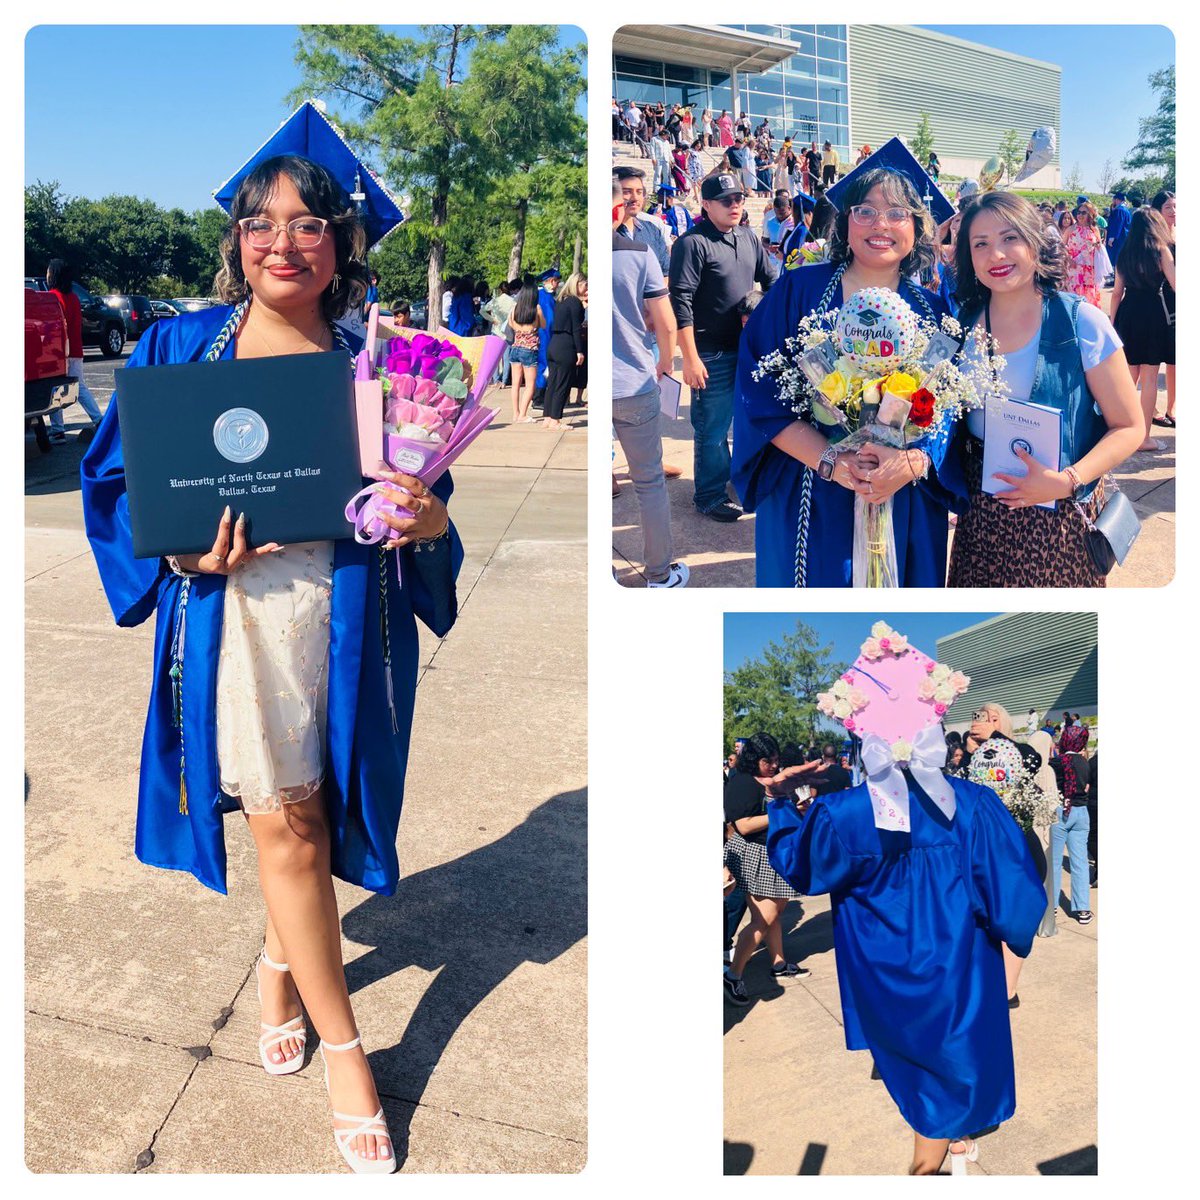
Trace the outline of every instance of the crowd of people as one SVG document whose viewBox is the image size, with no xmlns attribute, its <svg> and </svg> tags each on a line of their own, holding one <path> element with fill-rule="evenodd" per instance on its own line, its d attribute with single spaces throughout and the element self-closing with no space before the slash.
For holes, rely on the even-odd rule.
<svg viewBox="0 0 1200 1200">
<path fill-rule="evenodd" d="M 512 424 L 536 424 L 545 429 L 560 429 L 568 403 L 584 404 L 587 385 L 587 331 L 588 281 L 585 273 L 575 272 L 563 280 L 559 269 L 552 267 L 538 275 L 530 273 L 502 282 L 494 294 L 486 281 L 468 275 L 447 277 L 442 289 L 442 325 L 460 336 L 502 336 L 507 344 L 494 381 L 511 391 Z M 410 324 L 410 304 L 398 300 L 390 307 L 396 324 Z M 532 410 L 541 408 L 543 415 L 539 422 Z"/>
<path fill-rule="evenodd" d="M 677 105 L 665 112 L 613 100 L 615 137 L 653 126 L 646 141 L 647 168 L 624 165 L 613 170 L 624 207 L 614 235 L 647 246 L 665 281 L 690 402 L 696 511 L 715 522 L 730 523 L 753 511 L 758 586 L 851 586 L 851 544 L 856 496 L 873 505 L 891 500 L 901 586 L 1104 586 L 1112 563 L 1089 549 L 1089 533 L 1117 494 L 1110 475 L 1136 452 L 1161 450 L 1152 427 L 1175 425 L 1175 195 L 1165 190 L 1151 199 L 1117 192 L 1103 215 L 1088 197 L 1039 206 L 1011 190 L 964 194 L 946 220 L 935 221 L 926 205 L 942 169 L 935 156 L 899 169 L 864 145 L 833 203 L 825 193 L 843 169 L 832 147 L 800 149 L 791 137 L 776 148 L 766 120 L 755 129 L 705 111 L 693 142 Z M 759 360 L 782 349 L 804 316 L 837 310 L 849 295 L 867 286 L 895 290 L 918 317 L 989 329 L 1005 396 L 1062 412 L 1059 468 L 1033 462 L 998 493 L 981 477 L 986 424 L 982 407 L 959 417 L 948 435 L 930 436 L 907 446 L 839 452 L 824 426 L 799 418 L 772 378 L 754 378 Z M 646 539 L 668 550 L 668 560 L 646 561 L 646 579 L 655 585 L 686 567 L 675 553 L 663 472 L 644 465 L 633 478 Z M 758 228 L 751 227 L 746 200 L 752 193 L 773 199 Z M 1166 367 L 1166 411 L 1156 411 L 1159 371 Z M 705 172 L 699 152 L 711 146 L 723 155 Z M 643 342 L 653 358 L 654 331 L 648 327 Z M 657 391 L 658 381 L 643 372 L 639 382 Z"/>
</svg>

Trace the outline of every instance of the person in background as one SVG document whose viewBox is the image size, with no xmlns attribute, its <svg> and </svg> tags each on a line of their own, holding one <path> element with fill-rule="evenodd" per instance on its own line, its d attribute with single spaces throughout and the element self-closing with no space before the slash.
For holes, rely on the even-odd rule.
<svg viewBox="0 0 1200 1200">
<path fill-rule="evenodd" d="M 408 301 L 401 299 L 397 299 L 391 303 L 391 323 L 396 327 L 411 327 L 411 307 Z"/>
<path fill-rule="evenodd" d="M 442 286 L 442 305 L 441 324 L 449 328 L 450 315 L 455 291 L 459 282 L 458 277 L 450 276 L 444 279 Z"/>
<path fill-rule="evenodd" d="M 661 188 L 660 192 L 662 207 L 659 216 L 669 231 L 672 237 L 677 239 L 693 227 L 694 223 L 690 214 L 684 204 L 675 204 L 675 188 Z"/>
<path fill-rule="evenodd" d="M 364 299 L 361 314 L 364 321 L 368 319 L 371 306 L 379 301 L 378 273 L 374 271 L 370 271 L 368 286 Z"/>
<path fill-rule="evenodd" d="M 576 372 L 584 364 L 584 341 L 583 328 L 585 316 L 583 301 L 587 294 L 587 276 L 573 273 L 567 280 L 557 298 L 553 327 L 547 352 L 548 374 L 545 398 L 543 428 L 561 429 L 563 412 Z"/>
<path fill-rule="evenodd" d="M 1090 866 L 1090 886 L 1095 887 L 1098 881 L 1098 750 L 1089 757 L 1089 779 L 1087 787 L 1087 804 L 1089 816 L 1088 855 Z"/>
<path fill-rule="evenodd" d="M 510 358 L 512 369 L 511 397 L 513 409 L 513 424 L 532 423 L 534 419 L 530 414 L 537 370 L 539 335 L 545 324 L 545 317 L 538 301 L 538 290 L 533 283 L 525 283 L 519 288 L 507 320 L 513 339 L 510 349 Z"/>
<path fill-rule="evenodd" d="M 613 427 L 625 456 L 638 500 L 644 541 L 644 561 L 648 588 L 685 587 L 690 573 L 686 564 L 673 560 L 670 507 L 663 470 L 660 428 L 660 380 L 670 373 L 675 351 L 676 326 L 665 279 L 647 245 L 618 234 L 627 212 L 621 180 L 612 179 L 612 228 L 613 316 L 612 349 Z M 651 336 L 648 325 L 652 326 L 658 361 L 650 348 Z"/>
<path fill-rule="evenodd" d="M 732 831 L 725 845 L 725 862 L 746 895 L 752 918 L 737 940 L 730 964 L 725 968 L 723 981 L 726 1000 L 742 1008 L 750 1003 L 741 975 L 759 943 L 765 943 L 772 958 L 771 975 L 775 978 L 810 976 L 811 970 L 785 959 L 780 921 L 789 901 L 800 898 L 800 893 L 780 877 L 767 859 L 766 785 L 780 770 L 780 748 L 772 736 L 760 732 L 747 740 L 739 755 L 736 771 L 729 777 L 724 790 L 724 816 Z M 817 769 L 818 763 L 807 764 L 808 768 Z"/>
<path fill-rule="evenodd" d="M 1150 205 L 1161 214 L 1169 229 L 1172 256 L 1175 252 L 1176 197 L 1174 191 L 1162 190 L 1156 194 Z M 1167 400 L 1165 415 L 1155 418 L 1155 423 L 1170 427 L 1175 427 L 1175 364 L 1171 362 L 1165 365 Z M 1171 289 L 1170 308 L 1174 312 L 1174 289 Z"/>
<path fill-rule="evenodd" d="M 1096 223 L 1097 215 L 1095 207 L 1086 199 L 1073 211 L 1074 225 L 1065 241 L 1070 260 L 1068 283 L 1071 290 L 1096 307 L 1101 307 L 1101 287 L 1107 275 L 1108 261 L 1103 238 Z"/>
<path fill-rule="evenodd" d="M 669 270 L 670 256 L 665 229 L 663 223 L 644 214 L 646 194 L 644 172 L 636 168 L 622 166 L 615 169 L 614 175 L 622 191 L 624 208 L 623 219 L 617 231 L 618 235 L 645 244 L 653 254 L 663 275 Z"/>
<path fill-rule="evenodd" d="M 489 321 L 492 334 L 505 338 L 506 344 L 502 359 L 497 369 L 497 379 L 504 387 L 509 385 L 511 374 L 511 331 L 508 326 L 508 319 L 515 303 L 515 295 L 521 285 L 518 280 L 509 280 L 501 283 L 495 296 L 485 304 L 481 310 L 482 315 Z"/>
<path fill-rule="evenodd" d="M 1125 204 L 1126 194 L 1119 191 L 1112 194 L 1110 209 L 1107 215 L 1106 248 L 1111 263 L 1115 266 L 1129 231 L 1131 220 L 1131 211 Z"/>
<path fill-rule="evenodd" d="M 832 146 L 831 142 L 827 140 L 824 144 L 822 158 L 822 182 L 825 188 L 829 188 L 837 181 L 839 162 L 839 157 L 836 150 Z"/>
<path fill-rule="evenodd" d="M 773 208 L 764 213 L 762 240 L 769 254 L 777 260 L 782 260 L 781 247 L 787 236 L 795 227 L 795 218 L 792 199 L 787 189 L 779 189 L 775 191 Z"/>
<path fill-rule="evenodd" d="M 78 381 L 78 401 L 91 422 L 90 427 L 81 433 L 81 439 L 88 440 L 98 428 L 102 418 L 101 410 L 85 381 L 82 335 L 82 316 L 80 302 L 72 287 L 75 279 L 71 266 L 62 258 L 52 258 L 46 270 L 46 282 L 49 292 L 56 297 L 64 313 L 66 339 L 67 373 Z M 49 436 L 52 443 L 66 442 L 66 435 L 63 408 L 58 408 L 51 415 Z"/>
<path fill-rule="evenodd" d="M 456 278 L 452 296 L 449 318 L 446 324 L 450 331 L 460 336 L 469 336 L 475 323 L 475 308 L 474 297 L 475 287 L 473 278 L 469 275 Z"/>
<path fill-rule="evenodd" d="M 840 763 L 836 745 L 826 742 L 821 749 L 820 756 L 823 767 L 820 778 L 812 786 L 817 795 L 827 795 L 851 787 L 853 782 L 850 772 Z"/>
<path fill-rule="evenodd" d="M 940 163 L 936 152 L 931 151 L 928 158 L 926 169 L 932 180 L 937 183 L 940 176 Z"/>
<path fill-rule="evenodd" d="M 741 508 L 729 500 L 730 460 L 728 434 L 733 411 L 734 382 L 743 325 L 737 307 L 756 282 L 768 289 L 779 272 L 756 235 L 742 224 L 745 191 L 734 174 L 710 175 L 702 184 L 702 204 L 706 218 L 676 243 L 670 265 L 670 295 L 678 326 L 685 384 L 691 389 L 690 417 L 694 432 L 695 508 L 717 522 L 734 522 L 743 514 Z"/>
<path fill-rule="evenodd" d="M 1151 434 L 1157 403 L 1159 365 L 1175 363 L 1175 336 L 1174 313 L 1175 264 L 1174 247 L 1167 224 L 1159 212 L 1144 206 L 1132 214 L 1129 230 L 1116 263 L 1116 272 L 1110 304 L 1113 324 L 1123 342 L 1131 376 L 1139 392 L 1144 426 L 1141 450 L 1160 450 L 1163 446 Z M 1171 395 L 1168 400 L 1168 413 L 1162 424 L 1174 425 L 1173 400 Z"/>
<path fill-rule="evenodd" d="M 1062 860 L 1065 847 L 1069 863 L 1071 887 L 1071 912 L 1080 925 L 1091 924 L 1088 851 L 1088 837 L 1090 830 L 1090 816 L 1087 803 L 1087 792 L 1089 780 L 1089 763 L 1084 754 L 1090 731 L 1078 722 L 1063 729 L 1058 745 L 1059 755 L 1053 764 L 1062 800 L 1056 811 L 1057 820 L 1050 830 L 1051 862 L 1053 876 L 1052 889 L 1056 904 L 1061 894 Z"/>
<path fill-rule="evenodd" d="M 561 281 L 561 276 L 557 267 L 551 267 L 538 276 L 539 290 L 537 300 L 543 315 L 543 322 L 539 329 L 539 339 L 536 384 L 532 404 L 536 407 L 542 407 L 542 398 L 547 380 L 549 340 L 553 329 L 557 290 Z"/>
</svg>

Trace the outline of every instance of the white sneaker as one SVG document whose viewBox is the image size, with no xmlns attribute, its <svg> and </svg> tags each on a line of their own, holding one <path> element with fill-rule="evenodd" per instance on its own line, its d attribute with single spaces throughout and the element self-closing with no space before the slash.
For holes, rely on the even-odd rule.
<svg viewBox="0 0 1200 1200">
<path fill-rule="evenodd" d="M 648 581 L 647 588 L 673 588 L 686 586 L 690 576 L 690 571 L 687 564 L 680 562 L 670 564 L 668 578 L 660 582 Z"/>
</svg>

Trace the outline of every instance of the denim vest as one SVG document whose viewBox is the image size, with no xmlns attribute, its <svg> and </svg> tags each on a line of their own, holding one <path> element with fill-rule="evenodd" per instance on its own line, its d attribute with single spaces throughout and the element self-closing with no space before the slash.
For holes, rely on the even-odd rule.
<svg viewBox="0 0 1200 1200">
<path fill-rule="evenodd" d="M 1044 298 L 1038 354 L 1030 402 L 1058 410 L 1062 419 L 1061 455 L 1063 464 L 1073 464 L 1093 449 L 1109 430 L 1088 388 L 1076 332 L 1076 317 L 1081 298 L 1075 294 L 1059 292 Z M 1099 480 L 1084 486 L 1078 494 L 1080 499 L 1090 497 Z M 975 321 L 963 318 L 963 326 L 968 329 Z"/>
</svg>

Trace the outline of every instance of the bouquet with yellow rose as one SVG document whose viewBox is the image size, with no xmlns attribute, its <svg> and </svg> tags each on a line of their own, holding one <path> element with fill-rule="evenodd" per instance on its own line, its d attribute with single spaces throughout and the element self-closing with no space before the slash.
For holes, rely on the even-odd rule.
<svg viewBox="0 0 1200 1200">
<path fill-rule="evenodd" d="M 1004 392 L 1000 378 L 1005 363 L 981 329 L 964 330 L 952 317 L 943 317 L 940 325 L 919 316 L 895 293 L 884 288 L 868 288 L 852 294 L 838 311 L 810 315 L 801 320 L 796 337 L 786 339 L 783 348 L 760 359 L 753 374 L 756 379 L 771 377 L 798 417 L 820 429 L 841 450 L 857 450 L 870 443 L 900 448 L 919 447 L 947 434 L 951 422 L 964 411 L 982 406 L 986 395 Z M 875 503 L 856 495 L 852 582 L 855 587 L 899 587 L 891 498 Z M 968 339 L 977 342 L 978 352 L 963 354 Z"/>
</svg>

